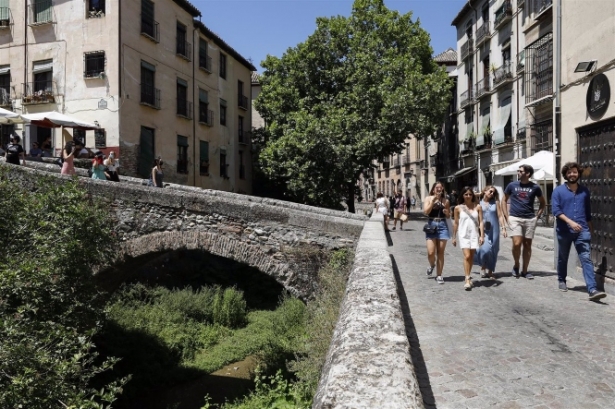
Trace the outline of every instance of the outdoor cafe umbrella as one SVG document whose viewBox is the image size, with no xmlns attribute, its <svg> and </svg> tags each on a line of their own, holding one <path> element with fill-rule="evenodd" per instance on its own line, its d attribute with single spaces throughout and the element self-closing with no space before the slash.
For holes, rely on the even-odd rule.
<svg viewBox="0 0 615 409">
<path fill-rule="evenodd" d="M 0 124 L 12 124 L 23 123 L 24 121 L 20 116 L 20 115 L 14 112 L 4 109 L 0 108 Z"/>
<path fill-rule="evenodd" d="M 522 159 L 495 172 L 496 175 L 505 176 L 516 175 L 517 171 L 521 165 L 529 165 L 533 167 L 535 172 L 544 169 L 552 179 L 553 177 L 552 171 L 554 164 L 553 152 L 547 151 L 540 151 L 535 154 L 527 158 Z M 549 179 L 549 176 L 541 177 L 541 179 Z M 534 175 L 533 178 L 537 179 Z"/>
<path fill-rule="evenodd" d="M 55 111 L 46 112 L 20 115 L 24 120 L 33 124 L 33 125 L 51 128 L 64 127 L 74 128 L 86 130 L 96 130 L 101 128 L 95 124 L 84 121 Z"/>
</svg>

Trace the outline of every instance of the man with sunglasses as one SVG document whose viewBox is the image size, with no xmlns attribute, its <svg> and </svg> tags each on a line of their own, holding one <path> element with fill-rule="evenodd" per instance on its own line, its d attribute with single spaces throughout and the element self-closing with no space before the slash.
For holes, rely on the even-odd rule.
<svg viewBox="0 0 615 409">
<path fill-rule="evenodd" d="M 520 276 L 530 279 L 534 278 L 532 274 L 527 272 L 532 252 L 531 248 L 536 226 L 538 220 L 544 211 L 546 206 L 546 201 L 539 185 L 530 181 L 530 177 L 533 175 L 534 171 L 533 167 L 529 165 L 521 165 L 517 172 L 518 180 L 509 184 L 504 191 L 504 199 L 502 205 L 502 209 L 505 221 L 508 226 L 512 240 L 512 253 L 514 261 L 514 266 L 512 272 L 513 277 L 518 278 Z M 537 197 L 539 201 L 539 207 L 537 215 L 534 212 L 534 202 Z M 521 251 L 523 254 L 523 266 L 520 274 L 520 261 Z M 507 205 L 510 204 L 510 212 Z"/>
</svg>

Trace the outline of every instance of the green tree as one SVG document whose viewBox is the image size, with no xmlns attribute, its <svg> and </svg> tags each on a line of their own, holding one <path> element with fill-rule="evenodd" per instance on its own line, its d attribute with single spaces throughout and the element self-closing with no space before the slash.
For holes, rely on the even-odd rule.
<svg viewBox="0 0 615 409">
<path fill-rule="evenodd" d="M 125 380 L 93 388 L 93 380 L 96 375 L 111 368 L 115 360 L 99 360 L 92 340 L 93 335 L 99 330 L 103 316 L 103 301 L 93 284 L 93 269 L 111 261 L 115 241 L 108 211 L 92 200 L 76 181 L 59 182 L 53 178 L 42 178 L 28 189 L 9 179 L 5 170 L 0 169 L 0 238 L 3 247 L 0 253 L 0 407 L 37 409 L 64 408 L 107 408 L 114 400 Z"/>
<path fill-rule="evenodd" d="M 362 170 L 370 167 L 371 161 L 400 151 L 408 134 L 429 135 L 435 130 L 449 101 L 450 82 L 445 72 L 433 62 L 429 34 L 421 28 L 419 21 L 413 21 L 411 13 L 403 14 L 387 9 L 381 0 L 355 0 L 351 15 L 317 19 L 317 29 L 306 41 L 289 50 L 280 58 L 268 56 L 262 65 L 266 70 L 261 77 L 262 91 L 255 105 L 269 126 L 267 143 L 260 153 L 258 163 L 267 176 L 285 185 L 290 199 L 305 203 L 339 209 L 345 199 L 350 211 L 354 211 L 356 182 Z"/>
</svg>

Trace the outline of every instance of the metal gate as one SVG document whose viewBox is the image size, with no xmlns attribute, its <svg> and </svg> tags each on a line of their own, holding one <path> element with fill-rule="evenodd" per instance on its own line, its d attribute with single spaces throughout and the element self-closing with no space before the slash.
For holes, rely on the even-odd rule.
<svg viewBox="0 0 615 409">
<path fill-rule="evenodd" d="M 615 118 L 578 129 L 578 154 L 580 165 L 584 168 L 582 182 L 587 185 L 591 192 L 591 207 L 594 230 L 591 247 L 591 258 L 600 273 L 610 278 L 615 278 L 615 243 L 614 239 L 615 227 Z"/>
</svg>

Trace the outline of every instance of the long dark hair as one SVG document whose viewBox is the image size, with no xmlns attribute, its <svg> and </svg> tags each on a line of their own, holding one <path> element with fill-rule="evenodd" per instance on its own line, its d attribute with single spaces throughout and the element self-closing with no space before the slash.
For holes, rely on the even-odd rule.
<svg viewBox="0 0 615 409">
<path fill-rule="evenodd" d="M 65 145 L 65 151 L 67 155 L 71 153 L 73 150 L 73 142 L 71 141 L 67 141 Z"/>
<path fill-rule="evenodd" d="M 477 201 L 476 195 L 475 195 L 473 190 L 470 186 L 466 186 L 461 189 L 457 202 L 458 200 L 458 204 L 463 204 L 464 202 L 464 196 L 467 191 L 469 191 L 471 192 L 473 196 L 472 201 L 474 203 L 478 202 Z"/>
</svg>

